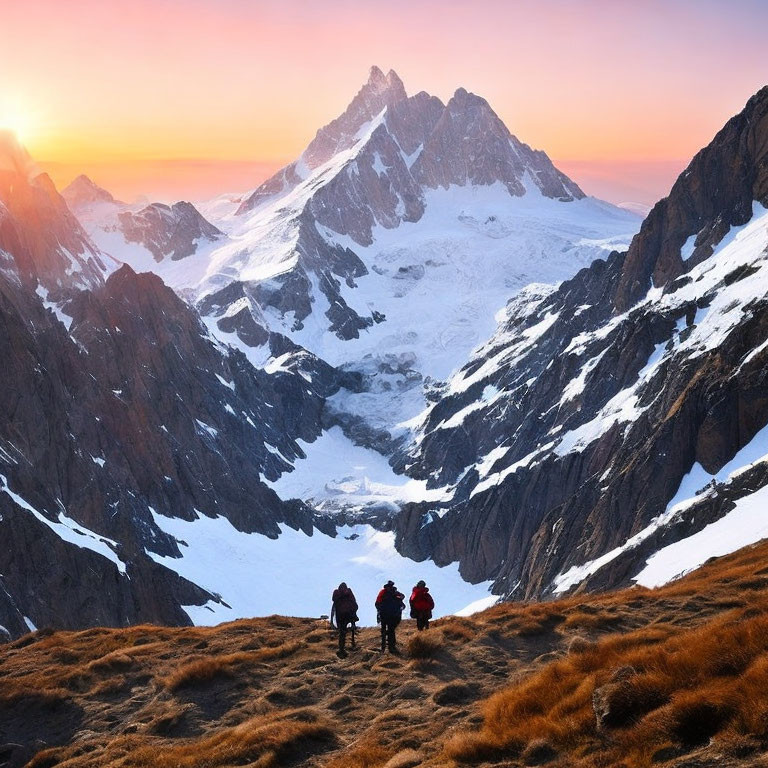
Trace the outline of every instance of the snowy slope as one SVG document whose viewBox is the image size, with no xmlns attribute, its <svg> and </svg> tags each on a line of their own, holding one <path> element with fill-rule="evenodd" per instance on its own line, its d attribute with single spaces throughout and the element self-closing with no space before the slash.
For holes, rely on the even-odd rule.
<svg viewBox="0 0 768 768">
<path fill-rule="evenodd" d="M 463 574 L 479 580 L 491 574 L 507 596 L 530 598 L 575 589 L 605 589 L 629 583 L 657 584 L 765 533 L 752 496 L 768 483 L 764 429 L 768 421 L 768 401 L 765 397 L 768 350 L 768 164 L 768 88 L 764 88 L 698 153 L 666 198 L 655 205 L 626 253 L 611 253 L 556 287 L 527 286 L 506 306 L 495 333 L 435 392 L 426 409 L 409 424 L 416 436 L 396 461 L 413 477 L 427 481 L 427 489 L 451 494 L 449 500 L 406 504 L 396 523 L 409 552 L 443 562 L 460 560 Z"/>
<path fill-rule="evenodd" d="M 80 176 L 61 193 L 100 252 L 108 256 L 108 273 L 127 263 L 135 272 L 154 272 L 184 297 L 191 298 L 190 290 L 198 284 L 208 269 L 212 252 L 227 238 L 214 227 L 190 203 L 178 203 L 172 206 L 156 203 L 148 206 L 143 204 L 129 205 L 114 199 L 109 193 L 84 176 Z M 212 204 L 220 215 L 226 207 L 226 198 L 218 205 Z"/>
<path fill-rule="evenodd" d="M 574 335 L 562 353 L 579 362 L 563 385 L 552 427 L 539 436 L 538 444 L 524 457 L 508 465 L 502 460 L 517 450 L 516 444 L 499 444 L 464 469 L 477 471 L 478 483 L 472 492 L 477 494 L 501 483 L 521 468 L 529 470 L 555 456 L 563 457 L 580 452 L 616 427 L 626 430 L 655 404 L 646 394 L 657 376 L 668 375 L 677 362 L 693 360 L 719 348 L 731 333 L 736 333 L 752 305 L 765 295 L 765 268 L 768 251 L 768 210 L 755 201 L 752 219 L 745 225 L 731 228 L 709 257 L 690 269 L 684 283 L 674 292 L 651 286 L 642 300 L 626 312 L 612 316 L 592 330 Z M 458 397 L 483 383 L 487 389 L 495 386 L 497 378 L 507 370 L 536 357 L 540 337 L 557 332 L 557 321 L 563 322 L 562 314 L 554 310 L 541 313 L 537 309 L 551 294 L 551 288 L 531 286 L 507 307 L 497 332 L 473 354 L 469 364 L 448 379 L 446 393 Z M 644 314 L 676 319 L 666 336 L 653 345 L 629 384 L 606 398 L 589 418 L 574 418 L 573 405 L 590 393 L 590 385 L 601 377 L 600 363 L 613 344 Z M 439 400 L 415 419 L 416 437 L 411 452 L 446 430 L 462 428 L 465 419 L 495 419 L 515 402 L 515 390 L 471 401 L 470 406 L 452 413 L 449 421 L 439 416 L 446 404 Z M 746 364 L 765 348 L 761 346 L 748 351 L 741 363 Z M 519 321 L 532 317 L 532 324 L 520 331 Z M 527 382 L 518 381 L 521 391 Z"/>
<path fill-rule="evenodd" d="M 373 69 L 369 80 L 341 116 L 322 129 L 300 157 L 244 199 L 224 195 L 201 207 L 217 227 L 228 234 L 225 242 L 200 244 L 195 254 L 180 261 L 157 261 L 141 246 L 121 242 L 121 232 L 103 223 L 90 230 L 99 247 L 137 268 L 154 271 L 186 298 L 195 302 L 211 332 L 245 353 L 254 366 L 289 370 L 304 349 L 334 367 L 359 374 L 361 386 L 342 389 L 327 402 L 328 420 L 342 427 L 346 437 L 334 436 L 341 457 L 356 455 L 352 442 L 389 455 L 412 436 L 412 429 L 445 379 L 461 368 L 473 350 L 491 336 L 508 300 L 529 283 L 557 283 L 613 250 L 625 248 L 641 224 L 637 215 L 587 196 L 548 159 L 513 136 L 484 99 L 459 88 L 446 105 L 424 92 L 409 98 L 396 74 Z M 334 483 L 338 478 L 353 477 L 365 482 L 353 465 L 339 466 L 333 477 L 308 470 L 300 459 L 296 466 L 304 481 L 277 487 L 280 493 L 293 493 L 347 508 L 361 501 L 349 483 Z M 287 352 L 283 342 L 274 356 L 270 351 L 276 337 L 285 338 L 302 349 Z M 337 489 L 331 499 L 325 489 L 329 483 Z"/>
<path fill-rule="evenodd" d="M 478 600 L 483 608 L 497 599 L 488 594 L 490 583 L 471 585 L 462 579 L 455 565 L 439 568 L 430 561 L 418 563 L 399 554 L 394 547 L 394 533 L 378 531 L 366 525 L 340 527 L 335 538 L 315 530 L 311 536 L 283 525 L 276 541 L 260 535 L 241 533 L 224 518 L 199 517 L 191 521 L 154 515 L 155 524 L 178 541 L 182 557 L 175 558 L 148 553 L 153 559 L 209 592 L 219 595 L 226 605 L 212 601 L 203 606 L 186 606 L 185 610 L 196 625 L 209 625 L 244 617 L 276 613 L 314 617 L 330 613 L 330 596 L 341 581 L 346 581 L 355 592 L 359 605 L 358 614 L 362 625 L 375 625 L 374 599 L 386 580 L 392 579 L 405 594 L 421 578 L 427 582 L 436 600 L 435 617 L 464 611 Z"/>
<path fill-rule="evenodd" d="M 694 534 L 659 550 L 651 556 L 643 569 L 632 579 L 637 583 L 647 587 L 659 586 L 694 569 L 711 557 L 727 554 L 768 535 L 768 517 L 760 507 L 758 499 L 763 499 L 765 488 L 738 500 L 736 509 Z M 573 567 L 555 579 L 553 591 L 557 594 L 567 591 L 629 551 L 637 547 L 661 529 L 674 523 L 684 511 L 708 496 L 714 496 L 718 483 L 728 483 L 756 465 L 768 461 L 768 426 L 766 426 L 725 465 L 716 473 L 710 474 L 697 463 L 683 479 L 677 492 L 668 504 L 665 512 L 653 520 L 649 525 L 626 542 L 595 560 Z"/>
</svg>

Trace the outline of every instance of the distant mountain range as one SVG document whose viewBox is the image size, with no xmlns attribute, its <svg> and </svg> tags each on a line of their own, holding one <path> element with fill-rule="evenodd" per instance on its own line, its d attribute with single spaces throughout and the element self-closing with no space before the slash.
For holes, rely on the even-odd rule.
<svg viewBox="0 0 768 768">
<path fill-rule="evenodd" d="M 768 88 L 758 93 L 695 159 L 647 219 L 587 196 L 547 158 L 512 136 L 485 100 L 460 88 L 446 104 L 424 92 L 409 97 L 396 73 L 376 69 L 342 115 L 321 129 L 300 157 L 245 197 L 227 196 L 195 208 L 191 203 L 127 205 L 82 176 L 60 194 L 9 135 L 0 138 L 0 357 L 6 367 L 0 425 L 0 633 L 16 636 L 31 626 L 71 627 L 140 622 L 205 623 L 281 609 L 270 598 L 273 581 L 306 598 L 295 610 L 310 616 L 323 612 L 329 587 L 343 578 L 372 590 L 386 575 L 432 579 L 446 596 L 441 612 L 490 604 L 497 596 L 534 598 L 572 590 L 661 583 L 766 533 L 758 511 L 768 478 L 764 360 L 768 343 L 764 269 L 768 237 Z"/>
<path fill-rule="evenodd" d="M 531 282 L 552 282 L 566 278 L 613 248 L 626 246 L 641 222 L 637 216 L 585 195 L 541 153 L 514 138 L 485 100 L 460 88 L 447 104 L 423 92 L 409 97 L 398 75 L 375 68 L 343 114 L 322 128 L 300 157 L 241 200 L 219 201 L 205 208 L 226 239 L 202 236 L 202 226 L 184 228 L 198 249 L 177 264 L 157 256 L 114 205 L 103 205 L 103 192 L 90 193 L 94 204 L 77 209 L 92 238 L 105 251 L 139 269 L 152 269 L 197 307 L 214 335 L 242 350 L 254 364 L 301 371 L 308 353 L 355 376 L 356 387 L 341 389 L 324 408 L 324 427 L 335 427 L 338 462 L 331 477 L 309 462 L 279 492 L 309 494 L 314 502 L 340 509 L 380 509 L 405 492 L 382 487 L 403 482 L 392 478 L 361 494 L 366 476 L 352 442 L 390 455 L 412 437 L 408 424 L 425 408 L 434 385 L 464 363 L 471 351 L 494 331 L 496 314 L 517 291 Z"/>
</svg>

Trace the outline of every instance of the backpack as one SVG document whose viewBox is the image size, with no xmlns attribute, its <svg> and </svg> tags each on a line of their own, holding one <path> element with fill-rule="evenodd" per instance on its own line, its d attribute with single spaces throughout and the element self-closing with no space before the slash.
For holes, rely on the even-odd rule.
<svg viewBox="0 0 768 768">
<path fill-rule="evenodd" d="M 342 616 L 346 618 L 354 617 L 357 621 L 356 614 L 358 606 L 353 593 L 349 588 L 345 591 L 341 591 L 337 590 L 334 592 L 333 601 L 335 605 L 337 617 Z"/>
<path fill-rule="evenodd" d="M 401 614 L 404 609 L 403 596 L 393 588 L 385 588 L 382 592 L 380 600 L 377 605 L 379 613 L 382 618 L 392 620 L 401 618 Z"/>
<path fill-rule="evenodd" d="M 418 613 L 429 614 L 427 618 L 431 618 L 431 613 L 434 608 L 434 601 L 429 592 L 428 588 L 415 587 L 410 600 L 411 610 L 411 617 L 416 618 Z"/>
</svg>

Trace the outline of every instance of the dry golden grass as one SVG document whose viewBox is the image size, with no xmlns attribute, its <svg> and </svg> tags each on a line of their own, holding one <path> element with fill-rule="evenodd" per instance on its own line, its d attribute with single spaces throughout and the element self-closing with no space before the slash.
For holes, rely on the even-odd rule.
<svg viewBox="0 0 768 768">
<path fill-rule="evenodd" d="M 443 646 L 443 638 L 442 633 L 433 630 L 419 632 L 411 636 L 407 642 L 406 649 L 409 657 L 415 659 L 431 659 L 435 657 Z"/>
<path fill-rule="evenodd" d="M 301 646 L 300 642 L 293 641 L 255 651 L 244 651 L 227 654 L 211 655 L 193 659 L 159 681 L 170 691 L 175 691 L 188 686 L 205 684 L 221 676 L 236 677 L 240 668 L 247 666 L 287 657 L 297 652 Z"/>
<path fill-rule="evenodd" d="M 358 649 L 343 661 L 335 657 L 335 638 L 322 622 L 276 617 L 236 622 L 215 628 L 135 627 L 123 630 L 95 629 L 82 632 L 37 632 L 0 648 L 0 764 L 12 754 L 10 765 L 63 766 L 70 768 L 212 768 L 216 766 L 309 766 L 313 768 L 398 768 L 477 764 L 496 766 L 550 765 L 554 768 L 648 768 L 652 766 L 768 766 L 768 547 L 766 543 L 708 564 L 687 578 L 659 590 L 636 589 L 595 596 L 576 596 L 550 603 L 501 605 L 473 617 L 443 619 L 421 634 L 407 621 L 397 630 L 404 657 L 379 654 L 377 628 L 361 630 Z M 603 712 L 599 728 L 595 706 Z"/>
<path fill-rule="evenodd" d="M 393 755 L 393 750 L 373 742 L 368 742 L 357 745 L 326 763 L 327 768 L 379 768 L 389 762 Z"/>
</svg>

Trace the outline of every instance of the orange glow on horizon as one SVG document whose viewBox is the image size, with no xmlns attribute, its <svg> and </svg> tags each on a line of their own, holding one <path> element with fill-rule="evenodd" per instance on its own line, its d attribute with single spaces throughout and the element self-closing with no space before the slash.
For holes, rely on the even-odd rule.
<svg viewBox="0 0 768 768">
<path fill-rule="evenodd" d="M 88 168 L 109 170 L 99 182 L 127 198 L 143 169 L 161 181 L 163 162 L 168 179 L 183 191 L 183 176 L 202 193 L 231 191 L 220 181 L 244 190 L 256 185 L 262 174 L 299 154 L 318 128 L 340 113 L 361 85 L 371 64 L 398 71 L 410 94 L 424 89 L 446 101 L 458 85 L 484 96 L 521 140 L 576 165 L 586 163 L 595 179 L 614 163 L 617 184 L 636 163 L 676 165 L 689 159 L 767 78 L 761 36 L 768 18 L 768 5 L 752 0 L 719 3 L 714 0 L 579 0 L 480 0 L 472 4 L 431 0 L 390 0 L 386 7 L 349 0 L 116 0 L 110 4 L 94 0 L 10 0 L 4 4 L 0 43 L 7 66 L 0 70 L 0 95 L 20 104 L 21 140 L 60 185 Z M 650 201 L 664 192 L 659 186 L 639 191 Z M 205 178 L 195 178 L 196 163 Z"/>
</svg>

